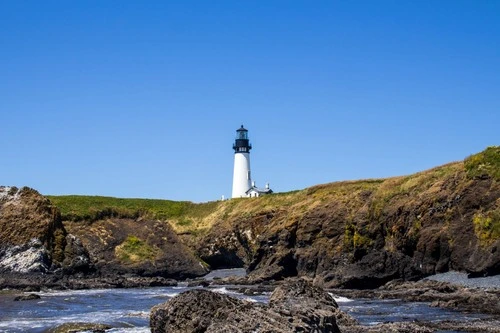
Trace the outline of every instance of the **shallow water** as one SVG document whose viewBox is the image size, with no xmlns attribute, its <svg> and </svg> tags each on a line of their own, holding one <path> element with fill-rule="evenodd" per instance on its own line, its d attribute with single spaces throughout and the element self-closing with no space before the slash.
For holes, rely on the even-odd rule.
<svg viewBox="0 0 500 333">
<path fill-rule="evenodd" d="M 14 302 L 12 294 L 0 294 L 0 332 L 43 332 L 49 328 L 68 322 L 92 322 L 109 324 L 115 328 L 108 332 L 149 332 L 149 311 L 152 306 L 166 301 L 172 297 L 191 288 L 183 287 L 163 287 L 159 288 L 109 289 L 77 291 L 58 291 L 38 293 L 43 297 L 39 300 Z M 335 297 L 341 309 L 351 314 L 363 324 L 373 325 L 381 322 L 398 321 L 460 319 L 464 321 L 465 317 L 471 320 L 485 316 L 477 315 L 466 315 L 453 311 L 430 307 L 424 303 L 403 302 L 398 300 L 353 300 L 343 297 Z M 218 287 L 211 290 L 258 302 L 268 302 L 269 295 L 254 296 L 250 297 L 231 291 L 226 287 Z"/>
<path fill-rule="evenodd" d="M 15 293 L 0 293 L 0 332 L 25 332 L 38 333 L 67 322 L 88 322 L 108 324 L 114 328 L 107 332 L 149 332 L 149 311 L 153 306 L 164 302 L 184 291 L 193 288 L 183 287 L 167 287 L 145 288 L 54 291 L 36 293 L 43 297 L 38 300 L 14 302 Z M 428 303 L 405 302 L 397 300 L 359 299 L 354 300 L 333 295 L 343 311 L 347 312 L 365 325 L 372 325 L 384 322 L 407 321 L 474 320 L 488 316 L 477 314 L 465 314 L 454 311 L 430 307 Z M 256 302 L 267 303 L 270 294 L 249 297 L 232 291 L 230 286 L 220 286 L 211 290 Z M 208 279 L 219 276 L 233 275 L 235 272 L 231 270 L 225 270 L 211 274 Z M 245 274 L 241 270 L 235 274 Z"/>
</svg>

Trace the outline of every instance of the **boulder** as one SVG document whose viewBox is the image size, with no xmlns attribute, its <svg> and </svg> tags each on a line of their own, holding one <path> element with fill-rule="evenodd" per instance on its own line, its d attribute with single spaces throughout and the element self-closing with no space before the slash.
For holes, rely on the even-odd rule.
<svg viewBox="0 0 500 333">
<path fill-rule="evenodd" d="M 285 285 L 276 289 L 271 296 L 269 305 L 258 304 L 202 289 L 191 290 L 177 296 L 165 303 L 154 307 L 151 312 L 150 320 L 151 332 L 156 333 L 171 333 L 208 332 L 212 333 L 233 332 L 274 332 L 278 333 L 293 332 L 340 332 L 335 320 L 338 307 L 333 297 L 321 289 L 314 287 L 309 283 L 302 280 L 287 281 Z"/>
<path fill-rule="evenodd" d="M 14 301 L 23 301 L 39 299 L 42 297 L 36 294 L 28 294 L 26 295 L 21 295 L 14 298 Z"/>
<path fill-rule="evenodd" d="M 46 248 L 38 238 L 34 238 L 24 244 L 12 246 L 4 246 L 0 253 L 0 271 L 7 271 L 17 273 L 36 273 L 34 272 L 44 273 L 48 272 L 51 262 L 48 250 Z"/>
<path fill-rule="evenodd" d="M 53 328 L 48 330 L 47 333 L 73 333 L 82 332 L 103 333 L 113 327 L 105 324 L 91 323 L 82 323 L 76 322 L 74 323 L 66 323 Z"/>
<path fill-rule="evenodd" d="M 69 272 L 89 272 L 91 265 L 88 253 L 77 237 L 68 234 L 61 220 L 59 210 L 47 199 L 31 188 L 25 187 L 19 189 L 15 187 L 0 186 L 0 274 L 18 274 L 46 273 L 55 271 L 61 268 Z"/>
</svg>

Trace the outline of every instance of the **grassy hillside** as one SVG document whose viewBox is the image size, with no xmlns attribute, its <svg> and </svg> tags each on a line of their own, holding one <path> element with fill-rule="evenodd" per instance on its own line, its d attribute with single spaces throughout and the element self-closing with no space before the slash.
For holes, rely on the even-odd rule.
<svg viewBox="0 0 500 333">
<path fill-rule="evenodd" d="M 373 199 L 369 208 L 371 216 L 377 219 L 386 205 L 397 197 L 406 198 L 411 201 L 411 197 L 420 193 L 432 191 L 432 187 L 439 188 L 443 180 L 455 175 L 456 180 L 477 177 L 489 177 L 500 182 L 500 146 L 488 147 L 485 151 L 466 158 L 464 162 L 455 162 L 411 175 L 384 179 L 373 179 L 354 181 L 346 181 L 314 186 L 303 190 L 284 193 L 278 193 L 258 198 L 244 199 L 236 199 L 196 204 L 192 202 L 148 199 L 126 199 L 96 196 L 47 196 L 61 211 L 63 220 L 90 222 L 111 217 L 121 217 L 134 218 L 145 217 L 168 221 L 178 233 L 200 234 L 208 230 L 215 222 L 229 220 L 236 218 L 247 218 L 266 211 L 287 210 L 287 220 L 292 221 L 326 202 L 342 205 L 344 209 L 351 210 L 359 209 L 364 192 L 373 193 Z M 477 231 L 487 238 L 498 237 L 500 226 L 499 214 L 489 212 L 485 215 L 479 215 L 475 220 Z M 363 242 L 363 237 L 353 228 L 346 230 L 353 242 Z"/>
<path fill-rule="evenodd" d="M 184 201 L 177 201 L 154 199 L 135 199 L 95 196 L 65 195 L 67 196 L 47 196 L 61 211 L 62 219 L 75 222 L 81 221 L 92 222 L 98 220 L 112 217 L 125 218 L 138 218 L 142 217 L 169 221 L 180 229 L 184 229 L 188 228 L 192 225 L 194 220 L 198 220 L 207 216 L 219 206 L 220 202 L 211 202 L 200 204 Z"/>
</svg>

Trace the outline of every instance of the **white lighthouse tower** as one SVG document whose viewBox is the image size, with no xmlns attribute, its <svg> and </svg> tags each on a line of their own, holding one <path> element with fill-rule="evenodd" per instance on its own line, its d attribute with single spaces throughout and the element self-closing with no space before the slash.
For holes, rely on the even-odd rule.
<svg viewBox="0 0 500 333">
<path fill-rule="evenodd" d="M 248 134 L 248 130 L 242 126 L 237 131 L 235 142 L 233 145 L 234 153 L 234 168 L 233 175 L 232 198 L 248 197 L 248 192 L 252 186 L 250 166 L 250 156 L 249 154 L 252 147 L 249 141 Z"/>
</svg>

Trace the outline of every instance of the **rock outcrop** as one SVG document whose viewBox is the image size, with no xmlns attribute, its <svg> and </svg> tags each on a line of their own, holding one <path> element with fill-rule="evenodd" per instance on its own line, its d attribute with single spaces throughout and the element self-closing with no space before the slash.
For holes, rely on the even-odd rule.
<svg viewBox="0 0 500 333">
<path fill-rule="evenodd" d="M 375 288 L 395 279 L 414 280 L 433 274 L 450 270 L 470 272 L 474 276 L 500 274 L 500 147 L 490 147 L 486 151 L 468 158 L 463 162 L 453 163 L 409 176 L 383 179 L 335 183 L 315 186 L 302 191 L 236 201 L 228 205 L 228 211 L 195 246 L 201 258 L 215 267 L 240 261 L 247 267 L 252 282 L 281 279 L 296 275 L 314 278 L 316 283 L 328 287 L 363 288 Z"/>
<path fill-rule="evenodd" d="M 65 219 L 62 223 L 58 210 L 34 190 L 0 187 L 0 271 L 42 273 L 59 269 L 66 274 L 89 272 L 93 266 L 97 275 L 106 277 L 127 274 L 148 277 L 183 278 L 203 275 L 208 269 L 246 267 L 249 273 L 247 282 L 256 283 L 297 276 L 311 278 L 318 285 L 331 288 L 375 288 L 395 279 L 410 281 L 449 270 L 466 271 L 472 276 L 500 274 L 500 146 L 489 148 L 460 162 L 452 163 L 412 175 L 392 178 L 340 182 L 315 186 L 299 191 L 274 194 L 257 198 L 237 199 L 199 204 L 158 200 L 73 196 L 51 197 L 62 208 Z"/>
<path fill-rule="evenodd" d="M 48 330 L 46 333 L 70 333 L 85 332 L 100 333 L 104 333 L 108 330 L 112 329 L 112 326 L 106 324 L 92 323 L 82 323 L 76 322 L 74 323 L 68 323 L 62 324 Z"/>
<path fill-rule="evenodd" d="M 183 245 L 168 223 L 149 219 L 129 219 L 109 218 L 88 223 L 84 221 L 62 223 L 59 210 L 47 199 L 34 190 L 26 187 L 20 188 L 0 186 L 0 265 L 1 281 L 9 286 L 30 286 L 43 283 L 51 285 L 60 284 L 71 286 L 79 284 L 73 281 L 65 283 L 65 277 L 79 275 L 84 276 L 115 277 L 125 274 L 148 277 L 181 278 L 200 276 L 205 274 L 209 271 L 194 254 L 192 250 Z M 118 281 L 112 284 L 125 286 L 138 284 L 127 280 L 122 283 Z M 93 284 L 88 278 L 82 285 Z M 49 273 L 56 275 L 47 278 L 42 275 Z M 141 281 L 138 285 L 148 285 L 149 282 Z M 52 281 L 59 278 L 61 283 Z M 16 275 L 28 275 L 22 278 Z"/>
<path fill-rule="evenodd" d="M 14 298 L 14 301 L 22 301 L 37 300 L 41 298 L 41 296 L 36 294 L 28 294 L 26 295 L 21 295 Z"/>
<path fill-rule="evenodd" d="M 339 310 L 334 298 L 321 289 L 317 288 L 302 280 L 295 280 L 277 288 L 271 296 L 269 305 L 257 304 L 202 289 L 191 290 L 177 296 L 166 303 L 154 307 L 151 312 L 150 319 L 151 332 L 156 333 L 175 333 L 204 332 L 208 333 L 237 332 L 245 333 L 256 332 L 325 332 L 340 332 L 335 317 Z"/>
<path fill-rule="evenodd" d="M 416 282 L 399 282 L 393 281 L 381 287 L 375 291 L 377 293 L 376 297 L 381 298 L 387 298 L 402 299 L 407 301 L 430 302 L 432 306 L 442 307 L 462 311 L 470 312 L 487 313 L 496 315 L 500 315 L 500 289 L 490 288 L 489 289 L 468 287 L 424 279 Z"/>
<path fill-rule="evenodd" d="M 175 278 L 179 279 L 200 276 L 208 273 L 208 268 L 196 257 L 191 249 L 184 245 L 168 223 L 149 219 L 112 218 L 86 223 L 82 221 L 74 222 L 65 221 L 66 228 L 80 239 L 82 244 L 87 248 L 97 270 L 101 276 L 113 276 L 125 274 L 131 274 L 139 276 Z"/>
<path fill-rule="evenodd" d="M 36 191 L 27 187 L 21 188 L 0 186 L 0 272 L 10 274 L 46 273 L 60 270 L 71 272 L 89 272 L 92 267 L 86 250 L 75 236 L 68 234 L 61 221 L 58 209 L 51 204 L 49 200 L 42 196 Z"/>
</svg>

